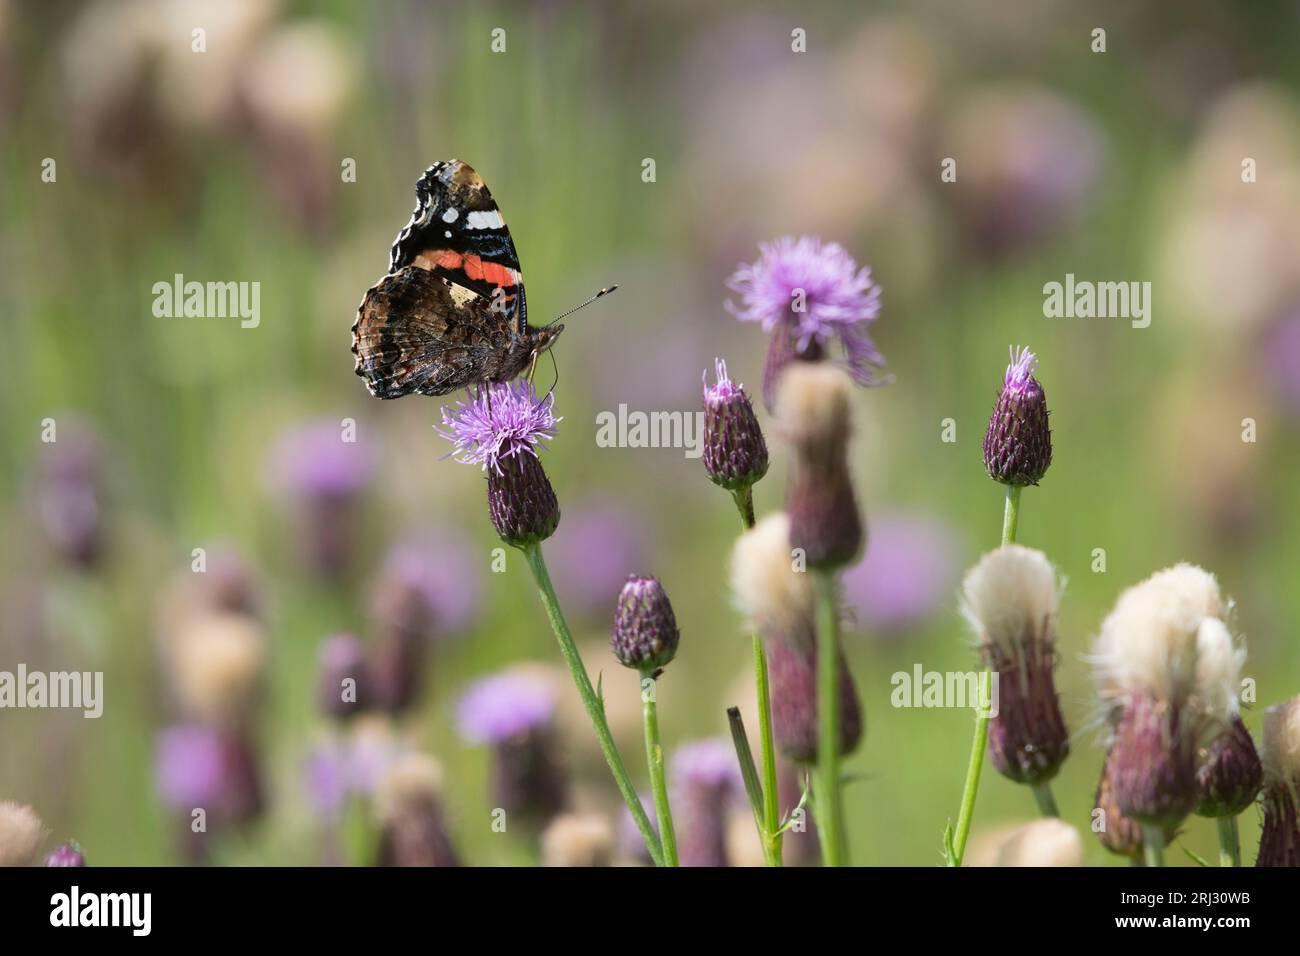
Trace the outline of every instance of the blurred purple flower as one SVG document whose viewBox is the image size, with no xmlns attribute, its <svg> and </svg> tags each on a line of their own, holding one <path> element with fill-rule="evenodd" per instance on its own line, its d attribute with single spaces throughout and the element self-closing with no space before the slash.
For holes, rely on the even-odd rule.
<svg viewBox="0 0 1300 956">
<path fill-rule="evenodd" d="M 1266 338 L 1264 363 L 1273 387 L 1292 412 L 1300 415 L 1300 308 L 1289 313 L 1276 323 Z"/>
<path fill-rule="evenodd" d="M 765 331 L 773 334 L 772 355 L 781 355 L 781 364 L 793 358 L 819 359 L 832 338 L 839 338 L 844 348 L 851 374 L 860 385 L 875 384 L 884 361 L 869 335 L 869 326 L 879 315 L 881 289 L 872 280 L 870 267 L 860 267 L 841 245 L 807 236 L 799 238 L 785 237 L 772 243 L 760 243 L 761 259 L 751 264 L 742 264 L 726 283 L 742 297 L 739 307 L 728 300 L 725 307 L 741 320 L 760 323 Z M 774 380 L 777 369 L 769 368 L 767 377 Z M 771 393 L 771 382 L 765 382 L 765 394 Z"/>
<path fill-rule="evenodd" d="M 511 739 L 547 723 L 554 713 L 555 701 L 551 684 L 541 677 L 524 673 L 504 672 L 478 681 L 463 695 L 458 708 L 458 723 L 461 734 L 468 740 L 477 743 L 496 743 Z"/>
<path fill-rule="evenodd" d="M 48 855 L 45 862 L 47 868 L 86 867 L 85 857 L 79 844 L 74 841 L 61 845 Z"/>
<path fill-rule="evenodd" d="M 679 746 L 674 753 L 670 769 L 674 786 L 698 786 L 738 792 L 742 782 L 735 750 L 731 744 L 719 738 L 710 738 L 695 741 Z"/>
<path fill-rule="evenodd" d="M 309 754 L 304 769 L 304 778 L 309 799 L 319 815 L 327 819 L 337 818 L 341 813 L 351 791 L 346 752 L 341 749 L 330 746 L 316 749 Z"/>
<path fill-rule="evenodd" d="M 163 802 L 174 809 L 188 812 L 197 807 L 211 807 L 217 805 L 222 797 L 225 762 L 224 748 L 219 731 L 197 725 L 183 725 L 167 729 L 158 740 L 155 764 L 157 790 Z"/>
<path fill-rule="evenodd" d="M 288 492 L 310 498 L 334 500 L 348 498 L 362 491 L 372 478 L 376 463 L 373 448 L 358 436 L 356 441 L 345 441 L 342 425 L 330 419 L 295 426 L 282 433 L 276 442 L 272 456 L 274 478 L 277 485 Z"/>
<path fill-rule="evenodd" d="M 36 509 L 55 552 L 70 563 L 88 568 L 97 561 L 103 549 L 104 504 L 104 457 L 101 443 L 93 428 L 80 420 L 59 424 L 56 440 L 44 445 L 39 465 L 36 493 Z"/>
<path fill-rule="evenodd" d="M 960 543 L 952 528 L 937 518 L 919 514 L 888 513 L 873 517 L 864 559 L 844 575 L 844 593 L 848 604 L 856 610 L 861 624 L 870 631 L 896 633 L 916 625 L 948 604 L 961 565 Z"/>
<path fill-rule="evenodd" d="M 459 634 L 471 627 L 481 608 L 483 581 L 475 565 L 465 557 L 473 551 L 473 546 L 458 533 L 439 531 L 411 537 L 396 544 L 389 553 L 381 577 L 399 582 L 422 599 L 432 615 L 437 635 Z"/>
<path fill-rule="evenodd" d="M 442 423 L 447 430 L 434 426 L 439 435 L 453 442 L 455 447 L 448 456 L 461 463 L 478 464 L 501 475 L 500 461 L 526 452 L 536 457 L 540 440 L 554 438 L 554 431 L 560 419 L 553 414 L 554 394 L 550 393 L 539 400 L 530 381 L 517 380 L 510 383 L 489 384 L 469 394 L 452 408 L 441 407 Z"/>
<path fill-rule="evenodd" d="M 728 811 L 740 792 L 741 782 L 739 767 L 733 747 L 720 739 L 708 739 L 685 744 L 676 750 L 670 768 L 672 795 L 681 866 L 692 867 L 716 867 L 728 865 L 726 842 L 726 823 Z"/>
<path fill-rule="evenodd" d="M 643 565 L 647 553 L 645 526 L 634 512 L 612 501 L 578 505 L 566 511 L 564 522 L 549 541 L 547 554 L 550 570 L 566 607 L 576 612 L 604 618 L 610 614 L 627 575 Z"/>
</svg>

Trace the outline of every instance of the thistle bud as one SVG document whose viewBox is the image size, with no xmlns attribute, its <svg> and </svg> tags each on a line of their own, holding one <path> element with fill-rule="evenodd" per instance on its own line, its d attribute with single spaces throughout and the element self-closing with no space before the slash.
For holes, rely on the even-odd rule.
<svg viewBox="0 0 1300 956">
<path fill-rule="evenodd" d="M 782 376 L 778 397 L 778 426 L 783 437 L 793 446 L 796 456 L 787 495 L 791 547 L 803 550 L 809 568 L 836 568 L 853 562 L 861 552 L 864 534 L 849 471 L 847 454 L 850 429 L 851 379 L 842 370 L 825 363 L 795 363 Z"/>
<path fill-rule="evenodd" d="M 522 453 L 500 460 L 500 470 L 488 470 L 488 502 L 490 519 L 499 536 L 508 544 L 518 547 L 527 547 L 549 538 L 558 527 L 560 516 L 558 500 L 539 459 L 534 454 Z"/>
<path fill-rule="evenodd" d="M 664 667 L 674 658 L 679 642 L 679 631 L 671 604 L 660 582 L 656 578 L 631 575 L 623 587 L 616 606 L 612 643 L 615 656 L 626 667 L 653 673 Z"/>
<path fill-rule="evenodd" d="M 321 711 L 326 715 L 342 719 L 350 718 L 367 707 L 370 688 L 363 646 L 358 638 L 350 634 L 337 634 L 328 638 L 322 643 L 318 657 L 318 700 Z"/>
<path fill-rule="evenodd" d="M 596 815 L 561 814 L 551 822 L 541 836 L 542 856 L 543 865 L 549 867 L 606 867 L 611 865 L 614 846 L 614 833 L 608 821 Z"/>
<path fill-rule="evenodd" d="M 393 763 L 379 783 L 375 797 L 375 804 L 380 824 L 378 865 L 401 867 L 453 867 L 461 865 L 446 828 L 442 803 L 442 768 L 433 758 L 417 753 L 408 753 Z"/>
<path fill-rule="evenodd" d="M 1037 785 L 1053 779 L 1069 752 L 1069 737 L 1060 709 L 1053 676 L 1055 657 L 1055 624 L 1060 602 L 1055 570 L 1042 552 L 1016 545 L 1006 545 L 987 554 L 967 575 L 963 584 L 963 613 L 976 635 L 984 662 L 997 676 L 997 712 L 989 724 L 989 752 L 992 763 L 1001 774 L 1018 783 Z"/>
<path fill-rule="evenodd" d="M 730 491 L 739 491 L 749 488 L 766 474 L 769 466 L 768 450 L 750 400 L 742 385 L 735 384 L 729 379 L 725 362 L 718 358 L 716 362 L 716 384 L 704 388 L 705 423 L 703 457 L 706 472 L 712 482 Z"/>
<path fill-rule="evenodd" d="M 1195 811 L 1197 815 L 1208 817 L 1236 816 L 1253 803 L 1260 790 L 1263 772 L 1261 762 L 1253 741 L 1241 718 L 1237 716 L 1232 719 L 1227 728 L 1208 745 L 1199 751 L 1196 778 L 1199 796 L 1199 801 Z"/>
<path fill-rule="evenodd" d="M 60 846 L 47 856 L 45 863 L 46 868 L 67 867 L 86 867 L 86 861 L 80 846 L 75 842 L 69 842 Z"/>
<path fill-rule="evenodd" d="M 45 836 L 45 830 L 39 817 L 30 806 L 10 801 L 1 801 L 0 806 L 0 867 L 11 867 L 28 866 L 34 863 L 40 845 Z"/>
<path fill-rule="evenodd" d="M 1012 351 L 1012 361 L 1005 374 L 1003 387 L 996 401 L 983 444 L 984 461 L 988 474 L 995 480 L 1004 484 L 1020 486 L 1038 484 L 1051 464 L 1051 437 L 1044 391 L 1032 374 L 1038 362 L 1034 354 L 1026 349 Z"/>
<path fill-rule="evenodd" d="M 819 735 L 817 689 L 817 649 L 811 639 L 794 641 L 775 639 L 765 641 L 769 673 L 773 735 L 778 748 L 786 758 L 800 764 L 816 764 Z M 860 705 L 854 684 L 842 651 L 837 654 L 839 726 L 838 752 L 841 756 L 853 752 L 860 741 L 863 723 Z"/>
<path fill-rule="evenodd" d="M 1259 851 L 1256 863 L 1258 867 L 1300 867 L 1300 695 L 1268 709 L 1264 723 L 1262 760 L 1264 769 L 1263 814 Z"/>
</svg>

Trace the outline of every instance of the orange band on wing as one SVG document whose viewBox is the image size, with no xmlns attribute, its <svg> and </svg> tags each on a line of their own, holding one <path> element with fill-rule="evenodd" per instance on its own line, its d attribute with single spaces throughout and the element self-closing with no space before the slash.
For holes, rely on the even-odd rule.
<svg viewBox="0 0 1300 956">
<path fill-rule="evenodd" d="M 465 255 L 450 249 L 429 249 L 422 252 L 412 264 L 428 269 L 439 267 L 449 270 L 461 270 L 470 280 L 481 281 L 495 288 L 510 288 L 519 285 L 519 275 L 514 269 L 491 261 L 485 262 L 476 254 Z"/>
</svg>

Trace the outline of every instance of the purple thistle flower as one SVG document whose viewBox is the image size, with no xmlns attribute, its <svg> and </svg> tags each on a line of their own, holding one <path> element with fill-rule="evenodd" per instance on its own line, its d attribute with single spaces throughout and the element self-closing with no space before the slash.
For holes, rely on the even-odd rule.
<svg viewBox="0 0 1300 956">
<path fill-rule="evenodd" d="M 480 609 L 483 587 L 481 577 L 464 557 L 471 547 L 460 535 L 437 532 L 408 539 L 399 543 L 389 552 L 381 579 L 399 582 L 404 589 L 419 597 L 426 606 L 439 636 L 461 633 L 471 627 Z"/>
<path fill-rule="evenodd" d="M 741 781 L 734 749 L 721 739 L 706 739 L 681 746 L 674 755 L 669 772 L 673 786 L 673 802 L 681 866 L 695 867 L 722 867 L 728 865 L 726 842 L 726 821 L 729 808 L 741 792 Z"/>
<path fill-rule="evenodd" d="M 47 856 L 45 863 L 46 868 L 71 867 L 86 867 L 86 861 L 80 845 L 73 841 L 60 846 Z"/>
<path fill-rule="evenodd" d="M 59 429 L 61 437 L 43 447 L 36 482 L 35 505 L 49 541 L 59 557 L 78 567 L 85 569 L 94 566 L 104 552 L 105 522 L 105 463 L 102 445 L 96 433 L 87 423 L 76 420 L 63 423 Z"/>
<path fill-rule="evenodd" d="M 776 378 L 791 359 L 820 360 L 832 338 L 840 339 L 853 378 L 859 385 L 875 385 L 884 360 L 869 335 L 868 327 L 879 315 L 881 289 L 872 280 L 870 267 L 860 267 L 841 245 L 806 236 L 798 239 L 786 237 L 771 243 L 760 243 L 761 256 L 757 262 L 741 265 L 726 284 L 742 298 L 739 307 L 728 300 L 725 307 L 742 321 L 758 322 L 772 337 L 763 389 L 765 401 L 772 407 Z"/>
<path fill-rule="evenodd" d="M 547 543 L 547 559 L 556 588 L 563 597 L 566 612 L 604 618 L 629 574 L 645 563 L 647 553 L 646 530 L 640 516 L 623 505 L 612 501 L 588 502 L 566 509 L 564 524 Z"/>
<path fill-rule="evenodd" d="M 537 675 L 515 671 L 502 673 L 478 682 L 462 699 L 457 713 L 461 734 L 472 741 L 491 743 L 494 749 L 491 771 L 493 800 L 509 813 L 518 813 L 531 823 L 542 825 L 566 807 L 568 800 L 567 780 L 561 766 L 551 723 L 555 702 L 550 682 Z"/>
<path fill-rule="evenodd" d="M 864 559 L 845 573 L 844 582 L 846 601 L 856 610 L 859 623 L 872 634 L 896 634 L 918 625 L 937 610 L 947 606 L 958 573 L 960 546 L 952 529 L 939 519 L 919 514 L 893 513 L 874 517 Z"/>
<path fill-rule="evenodd" d="M 223 772 L 223 752 L 219 733 L 201 725 L 170 727 L 158 740 L 156 755 L 156 783 L 160 798 L 170 807 L 188 812 L 194 808 L 213 806 L 220 800 Z"/>
<path fill-rule="evenodd" d="M 442 421 L 447 430 L 434 426 L 436 432 L 456 445 L 449 456 L 462 463 L 481 465 L 484 470 L 502 474 L 501 462 L 526 452 L 536 458 L 539 441 L 554 438 L 554 430 L 561 419 L 554 416 L 554 393 L 548 393 L 542 400 L 537 397 L 531 382 L 519 380 L 513 382 L 489 384 L 469 393 L 466 400 L 458 402 L 454 408 L 441 407 Z"/>
<path fill-rule="evenodd" d="M 461 734 L 474 743 L 498 743 L 545 725 L 552 717 L 555 707 L 553 690 L 549 683 L 540 677 L 518 672 L 505 672 L 478 681 L 463 696 L 458 707 L 458 724 Z"/>
<path fill-rule="evenodd" d="M 332 420 L 324 420 L 296 426 L 284 432 L 277 441 L 272 455 L 275 483 L 290 493 L 313 499 L 337 500 L 350 498 L 363 490 L 374 474 L 375 460 L 373 449 L 364 440 L 345 441 L 340 424 Z"/>
</svg>

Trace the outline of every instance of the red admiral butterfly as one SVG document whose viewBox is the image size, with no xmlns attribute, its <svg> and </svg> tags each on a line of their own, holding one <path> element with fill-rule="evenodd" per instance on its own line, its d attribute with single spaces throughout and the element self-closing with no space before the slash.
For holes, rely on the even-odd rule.
<svg viewBox="0 0 1300 956">
<path fill-rule="evenodd" d="M 481 382 L 507 382 L 519 374 L 553 343 L 565 326 L 555 323 L 539 329 L 528 325 L 525 293 L 515 247 L 498 207 L 480 176 L 467 164 L 454 160 L 432 164 L 416 183 L 417 203 L 408 224 L 402 229 L 391 248 L 389 273 L 366 293 L 352 328 L 352 350 L 356 357 L 355 370 L 375 397 L 387 400 L 415 392 L 435 397 Z"/>
</svg>

